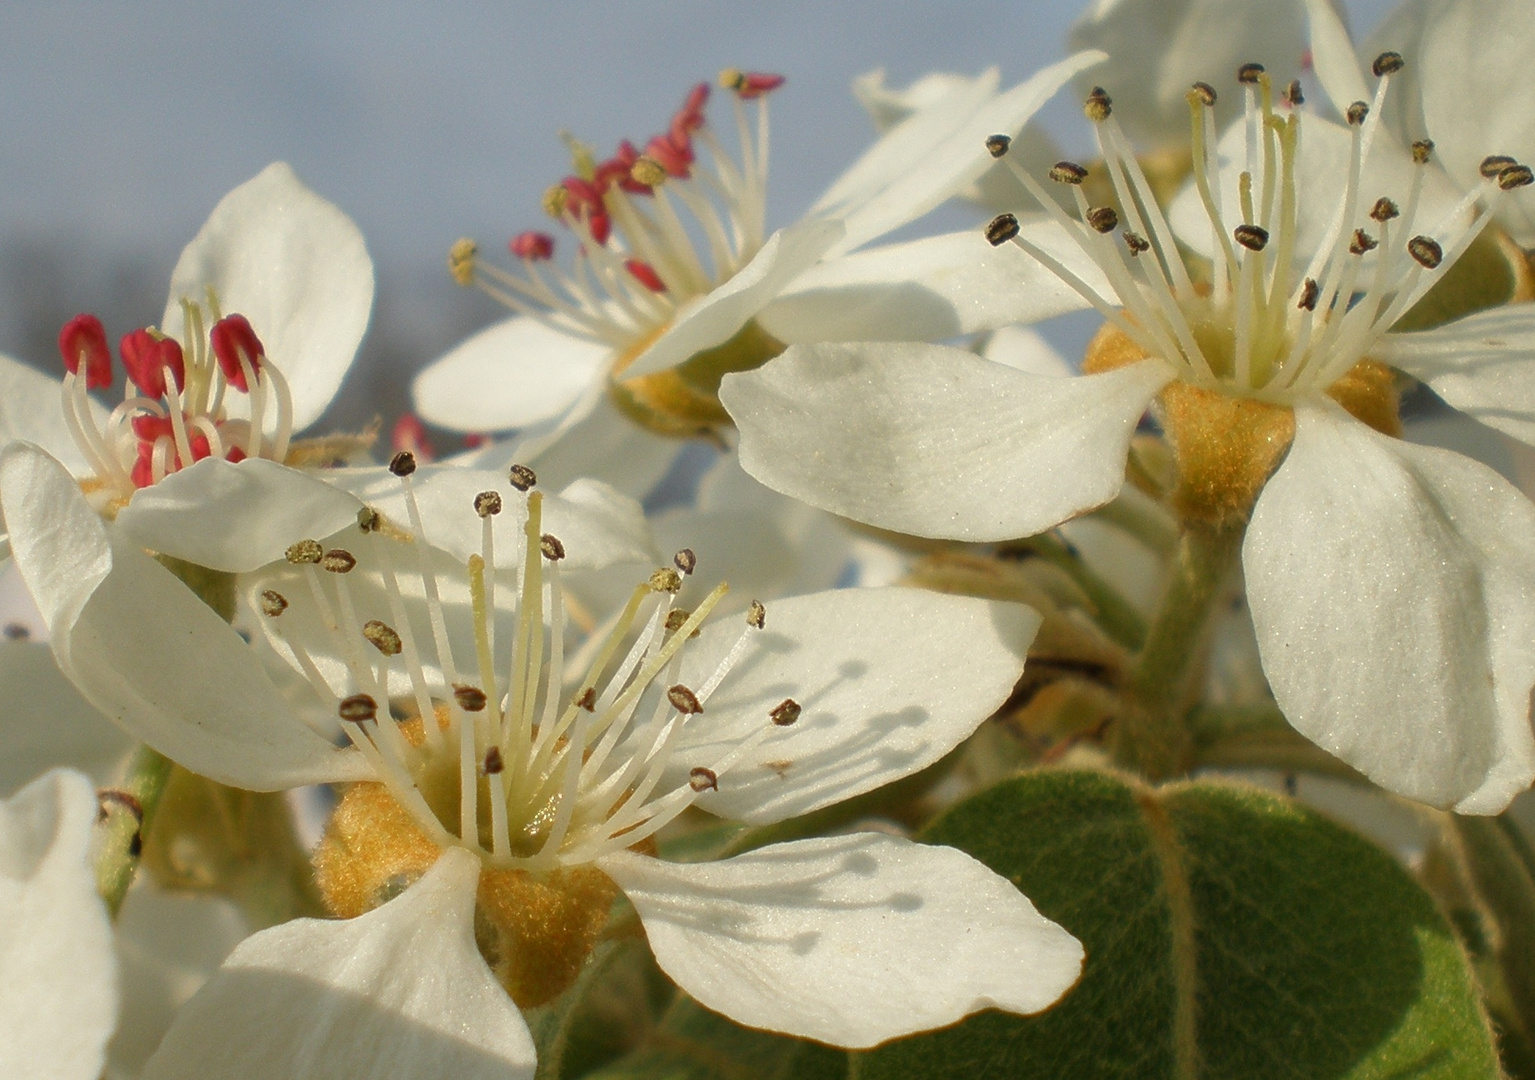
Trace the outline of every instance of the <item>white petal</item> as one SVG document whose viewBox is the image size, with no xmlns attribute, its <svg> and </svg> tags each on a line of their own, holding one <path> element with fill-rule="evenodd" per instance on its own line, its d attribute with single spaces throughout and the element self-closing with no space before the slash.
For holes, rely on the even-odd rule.
<svg viewBox="0 0 1535 1080">
<path fill-rule="evenodd" d="M 524 542 L 525 501 L 511 490 L 505 472 L 445 465 L 419 467 L 411 480 L 429 544 L 452 554 L 460 563 L 482 550 L 482 521 L 473 508 L 477 494 L 491 490 L 503 495 L 503 511 L 492 519 L 497 566 L 512 567 Z M 656 555 L 640 504 L 600 481 L 584 479 L 573 482 L 556 495 L 546 490 L 540 475 L 540 490 L 544 490 L 541 532 L 559 538 L 567 550 L 566 569 L 590 569 L 620 562 L 651 562 Z M 333 479 L 362 502 L 379 511 L 403 529 L 411 528 L 407 499 L 400 480 L 384 468 L 337 470 Z M 328 531 L 291 531 L 283 546 L 306 537 L 322 538 L 351 522 L 345 519 Z"/>
<path fill-rule="evenodd" d="M 521 1015 L 483 963 L 474 942 L 473 917 L 479 862 L 470 853 L 453 848 L 403 894 L 367 915 L 344 921 L 301 919 L 258 933 L 237 947 L 215 977 L 182 1010 L 144 1074 L 144 1080 L 246 1080 L 256 1077 L 290 1080 L 412 1080 L 443 1077 L 459 1080 L 532 1078 L 535 1048 Z"/>
<path fill-rule="evenodd" d="M 0 643 L 0 746 L 5 747 L 0 759 L 0 796 L 8 795 L 51 767 L 67 766 L 84 770 L 98 783 L 105 785 L 132 747 L 132 740 L 85 700 L 60 671 L 48 646 L 40 642 L 9 641 Z"/>
<path fill-rule="evenodd" d="M 941 140 L 924 143 L 908 136 L 924 119 L 920 112 L 891 131 L 883 140 L 901 140 L 901 153 L 882 154 L 879 163 L 880 186 L 855 200 L 838 203 L 830 191 L 816 206 L 830 207 L 845 221 L 846 234 L 833 250 L 838 253 L 847 252 L 922 216 L 976 181 L 996 163 L 984 145 L 988 136 L 999 133 L 1017 135 L 1038 110 L 1070 77 L 1106 59 L 1102 52 L 1084 51 L 1039 71 L 1024 83 L 979 104 L 970 114 L 958 113 L 923 133 Z M 866 161 L 881 150 L 878 143 L 853 169 L 864 168 Z"/>
<path fill-rule="evenodd" d="M 362 504 L 356 497 L 316 477 L 261 458 L 232 463 L 210 457 L 137 492 L 116 519 L 117 526 L 146 548 L 215 570 L 236 573 L 247 572 L 280 558 L 293 540 L 310 536 L 327 536 L 354 522 Z"/>
<path fill-rule="evenodd" d="M 1265 671 L 1286 717 L 1299 731 L 1391 791 L 1464 813 L 1497 813 L 1535 778 L 1535 739 L 1530 726 L 1530 697 L 1535 665 L 1535 507 L 1489 468 L 1452 452 L 1404 443 L 1375 433 L 1330 405 L 1298 407 L 1296 438 L 1285 461 L 1259 498 L 1243 549 L 1248 591 Z"/>
<path fill-rule="evenodd" d="M 1535 443 L 1535 303 L 1491 309 L 1426 332 L 1388 335 L 1372 355 L 1429 384 L 1446 402 L 1478 421 L 1528 443 Z"/>
<path fill-rule="evenodd" d="M 1292 0 L 1096 0 L 1071 27 L 1069 41 L 1071 49 L 1097 48 L 1109 54 L 1113 64 L 1076 83 L 1083 96 L 1098 82 L 1113 96 L 1114 115 L 1137 144 L 1173 147 L 1189 143 L 1189 115 L 1185 95 L 1194 80 L 1220 83 L 1246 62 L 1263 63 L 1280 85 L 1297 73 L 1306 44 L 1303 4 Z M 1216 109 L 1221 126 L 1242 114 L 1242 95 L 1223 88 Z"/>
<path fill-rule="evenodd" d="M 776 231 L 745 267 L 707 295 L 685 305 L 665 332 L 621 372 L 625 379 L 658 372 L 678 365 L 700 352 L 725 343 L 799 275 L 814 264 L 842 237 L 844 230 L 841 221 L 811 219 Z"/>
<path fill-rule="evenodd" d="M 411 384 L 415 410 L 427 421 L 456 431 L 487 432 L 519 428 L 559 415 L 576 402 L 591 383 L 600 377 L 613 352 L 606 346 L 555 331 L 534 319 L 519 316 L 499 322 L 473 335 L 420 372 Z"/>
<path fill-rule="evenodd" d="M 1015 326 L 1003 326 L 991 334 L 980 354 L 987 359 L 1026 373 L 1055 377 L 1069 377 L 1078 374 L 1053 346 L 1039 333 L 1027 327 Z"/>
<path fill-rule="evenodd" d="M 992 246 L 977 228 L 967 231 L 866 250 L 813 266 L 762 312 L 760 321 L 766 331 L 788 344 L 829 341 L 935 341 L 1015 323 L 1033 322 L 1089 306 L 1078 293 L 1015 245 Z M 1107 297 L 1114 293 L 1101 271 L 1057 224 L 1042 218 L 1024 223 L 1024 233 Z"/>
<path fill-rule="evenodd" d="M 1113 498 L 1122 485 L 1128 442 L 1153 395 L 1173 377 L 1167 366 L 1152 360 L 1103 374 L 1067 379 L 1026 374 L 957 349 L 919 344 L 795 346 L 757 371 L 726 376 L 720 397 L 739 427 L 742 467 L 768 486 L 818 507 L 873 525 L 912 535 L 989 542 L 1031 535 Z"/>
<path fill-rule="evenodd" d="M 599 861 L 635 904 L 661 969 L 701 1003 L 745 1024 L 857 1049 L 950 1023 L 985 1007 L 1032 1014 L 1049 1006 L 1078 980 L 1083 947 L 1065 930 L 1042 916 L 1012 884 L 954 848 L 922 845 L 889 836 L 866 833 L 773 845 L 720 862 L 684 865 L 624 852 Z"/>
<path fill-rule="evenodd" d="M 262 342 L 267 355 L 288 380 L 293 393 L 295 430 L 313 424 L 330 402 L 352 362 L 368 323 L 374 292 L 373 267 L 360 232 L 344 212 L 305 186 L 285 162 L 271 165 L 224 197 L 180 257 L 173 273 L 162 329 L 185 338 L 181 299 L 205 303 L 211 286 L 223 313 L 245 314 Z M 243 395 L 231 394 L 230 408 L 243 404 Z"/>
<path fill-rule="evenodd" d="M 49 626 L 52 648 L 62 670 L 88 700 L 110 718 L 176 762 L 223 783 L 259 791 L 366 776 L 356 752 L 339 750 L 302 723 L 293 713 L 238 634 L 173 575 L 124 538 L 110 537 L 63 467 L 29 444 L 14 444 L 0 455 L 0 494 L 8 510 L 16 563 Z"/>
<path fill-rule="evenodd" d="M 117 1019 L 117 975 L 110 922 L 97 890 L 89 853 L 97 807 L 95 792 L 84 775 L 56 769 L 0 803 L 0 1075 L 31 1080 L 95 1080 L 101 1074 L 105 1046 Z"/>
<path fill-rule="evenodd" d="M 1011 695 L 1040 620 L 1036 612 L 1022 605 L 892 587 L 837 590 L 768 602 L 766 628 L 751 635 L 749 649 L 706 704 L 704 714 L 685 728 L 672 758 L 675 784 L 685 783 L 691 767 L 711 767 L 741 741 L 772 725 L 768 714 L 787 697 L 804 710 L 793 725 L 781 728 L 719 779 L 719 791 L 703 794 L 698 805 L 721 816 L 763 824 L 810 812 L 873 789 L 931 765 L 966 738 Z M 682 684 L 699 686 L 714 670 L 744 630 L 739 620 L 712 623 L 684 654 Z"/>
<path fill-rule="evenodd" d="M 122 1005 L 117 1032 L 108 1048 L 108 1080 L 130 1080 L 139 1076 L 174 1019 L 175 1012 L 211 977 L 236 945 L 252 931 L 232 901 L 214 896 L 166 892 L 142 875 L 125 898 L 116 927 L 122 989 Z"/>
<path fill-rule="evenodd" d="M 1341 15 L 1331 0 L 1306 0 L 1310 29 L 1311 52 L 1315 71 L 1336 111 L 1342 115 L 1351 103 L 1360 101 L 1369 102 L 1373 99 L 1373 88 L 1367 85 L 1353 45 Z"/>
<path fill-rule="evenodd" d="M 0 447 L 17 440 L 32 442 L 44 448 L 77 476 L 89 476 L 94 471 L 87 463 L 71 434 L 63 413 L 63 383 L 4 355 L 0 355 Z M 90 399 L 90 409 L 98 427 L 103 426 L 108 414 L 94 399 Z"/>
<path fill-rule="evenodd" d="M 1510 92 L 1506 73 L 1527 71 L 1535 61 L 1535 7 L 1521 0 L 1459 0 L 1438 4 L 1424 26 L 1421 55 L 1416 58 L 1422 93 L 1421 106 L 1428 136 L 1435 141 L 1436 156 L 1463 189 L 1470 190 L 1482 183 L 1477 167 L 1486 154 L 1506 154 L 1525 162 L 1535 156 L 1535 105 L 1528 94 Z M 1526 188 L 1496 199 L 1499 222 L 1525 247 L 1535 242 L 1535 196 Z"/>
</svg>

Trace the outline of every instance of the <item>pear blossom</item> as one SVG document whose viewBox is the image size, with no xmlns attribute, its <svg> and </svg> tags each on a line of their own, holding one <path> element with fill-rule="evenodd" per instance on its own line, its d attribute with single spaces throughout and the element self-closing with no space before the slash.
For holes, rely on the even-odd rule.
<svg viewBox="0 0 1535 1080">
<path fill-rule="evenodd" d="M 345 445 L 292 443 L 292 436 L 319 418 L 349 369 L 370 316 L 374 274 L 362 237 L 347 215 L 303 185 L 285 163 L 275 163 L 225 196 L 181 255 L 172 274 L 169 297 L 159 327 L 138 328 L 120 339 L 117 356 L 126 373 L 124 400 L 109 412 L 88 391 L 112 385 L 114 360 L 104 325 L 87 313 L 67 322 L 58 339 L 65 372 L 62 384 L 0 355 L 0 445 L 20 438 L 41 445 L 67 465 L 100 509 L 113 516 L 140 491 L 205 461 L 248 464 L 233 472 L 203 468 L 179 489 L 189 499 L 203 478 L 228 486 L 236 475 L 246 487 L 277 487 L 277 502 L 288 498 L 307 505 L 325 497 L 308 479 L 276 463 L 319 464 L 347 454 Z"/>
<path fill-rule="evenodd" d="M 1535 440 L 1535 307 L 1502 307 L 1423 333 L 1391 332 L 1532 173 L 1509 157 L 1488 157 L 1477 186 L 1460 198 L 1435 170 L 1429 141 L 1402 148 L 1381 125 L 1382 102 L 1403 58 L 1381 53 L 1371 100 L 1337 103 L 1344 129 L 1294 107 L 1301 90 L 1292 83 L 1281 101 L 1261 64 L 1238 70 L 1245 117 L 1218 143 L 1211 110 L 1217 90 L 1199 82 L 1189 93 L 1195 176 L 1169 223 L 1144 178 L 1107 93 L 1095 89 L 1086 102 L 1121 209 L 1088 205 L 1082 165 L 1061 161 L 1048 176 L 1071 192 L 1078 214 L 1049 211 L 1097 266 L 1096 279 L 1074 272 L 1006 214 L 987 227 L 992 242 L 1018 246 L 1055 271 L 1107 320 L 1076 379 L 1034 377 L 941 345 L 831 345 L 793 349 L 757 371 L 726 378 L 721 397 L 740 427 L 742 467 L 771 487 L 855 519 L 917 535 L 984 541 L 1034 534 L 1109 501 L 1122 488 L 1128 442 L 1149 406 L 1167 434 L 1179 468 L 1173 503 L 1191 529 L 1246 529 L 1241 561 L 1264 669 L 1279 705 L 1294 728 L 1393 792 L 1467 813 L 1497 813 L 1535 777 L 1529 694 L 1535 679 L 1535 507 L 1490 468 L 1452 452 L 1401 442 L 1392 367 L 1426 381 L 1451 405 L 1517 439 Z M 1334 18 L 1313 24 L 1317 56 L 1351 48 Z M 1173 229 L 1211 257 L 1211 281 L 1194 279 Z M 1018 182 L 1038 193 L 1042 180 L 1018 168 Z"/>
<path fill-rule="evenodd" d="M 0 802 L 0 1072 L 7 1076 L 67 1080 L 94 1080 L 102 1074 L 107 1042 L 117 1021 L 118 975 L 110 922 L 97 888 L 89 852 L 97 809 L 96 793 L 87 777 L 71 770 L 52 770 Z"/>
<path fill-rule="evenodd" d="M 954 270 L 985 254 L 971 234 L 870 249 L 870 242 L 928 212 L 980 175 L 990 164 L 978 141 L 997 129 L 1015 133 L 1068 78 L 1100 57 L 1085 52 L 1044 70 L 1022 84 L 1000 94 L 995 70 L 944 96 L 884 135 L 827 190 L 801 221 L 768 235 L 765 224 L 770 95 L 782 78 L 731 71 L 721 76 L 735 113 L 736 157 L 725 149 L 705 119 L 708 85 L 695 86 L 665 132 L 640 149 L 625 141 L 613 157 L 600 163 L 578 146 L 576 174 L 550 190 L 544 205 L 576 236 L 578 254 L 572 271 L 558 270 L 553 236 L 525 232 L 510 242 L 519 270 L 500 269 L 464 240 L 453 250 L 452 267 L 460 282 L 477 284 L 519 314 L 472 337 L 416 378 L 415 409 L 432 423 L 466 432 L 538 427 L 559 437 L 605 405 L 665 436 L 704 434 L 730 420 L 713 396 L 722 372 L 755 367 L 802 333 L 859 339 L 914 287 L 931 286 L 926 321 L 938 328 L 963 321 Z M 655 455 L 655 439 L 636 436 L 625 452 Z M 800 309 L 811 302 L 832 309 L 810 326 Z M 993 302 L 1016 305 L 1018 289 Z M 662 447 L 662 469 L 676 447 Z"/>
<path fill-rule="evenodd" d="M 1077 980 L 1083 952 L 1073 937 L 1038 914 L 1013 886 L 962 853 L 874 833 L 786 842 L 707 864 L 671 864 L 654 857 L 654 835 L 690 806 L 751 824 L 769 824 L 847 799 L 934 763 L 1009 696 L 1039 618 L 1022 606 L 894 588 L 830 592 L 753 605 L 726 622 L 708 620 L 727 590 L 721 584 L 688 612 L 673 601 L 699 559 L 688 549 L 636 587 L 620 615 L 582 647 L 568 650 L 562 569 L 575 544 L 546 530 L 542 495 L 525 467 L 457 508 L 482 527 L 483 546 L 463 562 L 428 543 L 440 515 L 417 500 L 409 456 L 393 461 L 409 526 L 374 510 L 334 537 L 295 540 L 284 559 L 241 583 L 258 623 L 250 646 L 167 573 L 101 525 L 62 466 L 34 447 L 15 445 L 0 456 L 0 488 L 13 521 L 43 515 L 95 525 L 92 542 L 53 543 L 43 530 L 19 527 L 16 560 L 51 627 L 76 612 L 66 667 L 93 701 L 116 695 L 115 716 L 174 757 L 224 782 L 265 790 L 314 781 L 352 782 L 315 856 L 320 886 L 343 921 L 298 920 L 252 936 L 180 1014 L 145 1076 L 532 1075 L 533 1045 L 517 1008 L 548 1000 L 573 979 L 620 890 L 633 902 L 661 966 L 698 1000 L 743 1022 L 848 1046 L 866 1046 L 993 1006 L 1027 1013 L 1046 1007 Z M 523 544 L 497 543 L 495 521 L 519 503 Z"/>
</svg>

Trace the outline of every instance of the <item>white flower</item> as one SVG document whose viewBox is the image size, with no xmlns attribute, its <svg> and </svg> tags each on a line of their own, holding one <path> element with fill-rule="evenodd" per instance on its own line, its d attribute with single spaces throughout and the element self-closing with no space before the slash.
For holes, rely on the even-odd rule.
<svg viewBox="0 0 1535 1080">
<path fill-rule="evenodd" d="M 620 410 L 665 435 L 693 435 L 728 422 L 714 395 L 721 373 L 756 366 L 802 335 L 864 338 L 915 281 L 932 287 L 926 322 L 942 327 L 961 319 L 950 273 L 983 253 L 973 235 L 850 252 L 930 211 L 988 167 L 981 140 L 997 131 L 1016 132 L 1067 78 L 1099 57 L 1082 53 L 999 95 L 993 71 L 888 132 L 825 192 L 802 221 L 766 236 L 764 220 L 768 127 L 766 94 L 781 79 L 727 72 L 737 123 L 738 161 L 720 146 L 703 116 L 707 85 L 695 88 L 667 131 L 639 151 L 626 142 L 615 157 L 599 164 L 588 160 L 545 200 L 580 240 L 573 271 L 555 268 L 552 237 L 527 232 L 511 243 L 522 264 L 516 274 L 489 265 L 465 242 L 455 250 L 455 273 L 476 282 L 521 314 L 476 335 L 418 376 L 413 393 L 422 417 L 459 431 L 574 425 L 609 395 Z M 801 308 L 818 303 L 823 313 L 812 325 Z M 698 249 L 685 219 L 705 238 L 707 253 Z"/>
<path fill-rule="evenodd" d="M 337 390 L 356 353 L 373 305 L 373 270 L 361 236 L 346 214 L 305 187 L 286 164 L 274 164 L 224 197 L 180 258 L 171 278 L 169 299 L 159 327 L 139 329 L 123 337 L 118 352 L 127 374 L 125 400 L 108 413 L 86 391 L 113 383 L 113 360 L 105 329 L 96 317 L 83 314 L 64 326 L 59 343 L 67 373 L 61 385 L 0 356 L 0 444 L 23 438 L 49 448 L 111 509 L 124 504 L 137 491 L 207 458 L 288 460 L 291 435 L 316 421 Z"/>
<path fill-rule="evenodd" d="M 1101 91 L 1087 100 L 1123 213 L 1086 204 L 1080 167 L 1064 162 L 1050 173 L 1076 195 L 1080 221 L 1055 212 L 1055 226 L 1092 259 L 1094 274 L 1079 274 L 1006 214 L 988 229 L 994 242 L 1015 242 L 1055 271 L 1108 319 L 1078 379 L 1039 378 L 938 345 L 795 348 L 758 371 L 727 377 L 721 395 L 741 429 L 742 466 L 771 486 L 833 511 L 903 533 L 991 541 L 1035 533 L 1112 499 L 1123 483 L 1127 442 L 1153 400 L 1180 466 L 1175 501 L 1186 521 L 1215 530 L 1248 525 L 1242 559 L 1264 666 L 1278 703 L 1295 728 L 1394 792 L 1464 812 L 1499 812 L 1535 775 L 1529 692 L 1535 679 L 1535 507 L 1491 470 L 1457 454 L 1398 441 L 1393 366 L 1425 380 L 1450 404 L 1519 439 L 1535 440 L 1535 308 L 1502 308 L 1417 335 L 1388 332 L 1476 236 L 1504 196 L 1531 180 L 1529 168 L 1502 161 L 1462 201 L 1445 209 L 1426 143 L 1405 154 L 1378 125 L 1383 100 L 1401 57 L 1383 54 L 1373 101 L 1338 104 L 1351 122 L 1346 131 L 1277 104 L 1266 72 L 1241 69 L 1247 117 L 1224 144 L 1236 160 L 1223 177 L 1216 167 L 1210 86 L 1198 84 L 1188 98 L 1197 132 L 1193 194 L 1200 232 L 1183 234 L 1213 255 L 1213 286 L 1196 285 Z M 1317 55 L 1338 46 L 1319 19 Z M 1038 190 L 1040 182 L 1019 169 L 1019 182 Z"/>
<path fill-rule="evenodd" d="M 53 770 L 0 802 L 0 1075 L 48 1080 L 94 1080 L 101 1075 L 107 1042 L 115 1026 L 118 991 L 111 927 L 88 855 L 98 803 L 89 779 L 70 770 Z"/>
<path fill-rule="evenodd" d="M 565 540 L 542 533 L 541 496 L 482 492 L 456 511 L 480 523 L 485 543 L 467 565 L 426 547 L 426 514 L 403 462 L 396 467 L 411 534 L 373 514 L 327 543 L 295 542 L 285 560 L 246 584 L 281 673 L 268 675 L 241 637 L 134 546 L 109 535 L 60 465 L 24 444 L 0 456 L 0 488 L 17 529 L 16 559 L 53 631 L 62 664 L 90 699 L 172 757 L 223 782 L 263 790 L 310 782 L 354 780 L 316 860 L 332 906 L 358 916 L 343 922 L 295 922 L 251 937 L 180 1016 L 146 1076 L 347 1075 L 531 1075 L 533 1050 L 524 1024 L 497 979 L 524 1003 L 548 998 L 577 970 L 619 889 L 631 896 L 662 967 L 699 1000 L 746 1023 L 860 1047 L 992 1006 L 1027 1012 L 1045 1007 L 1076 981 L 1082 949 L 1004 881 L 962 853 L 873 834 L 779 844 L 709 865 L 671 865 L 637 852 L 689 805 L 758 825 L 810 812 L 929 766 L 970 733 L 1011 692 L 1038 617 L 1022 607 L 896 588 L 825 593 L 754 607 L 734 625 L 702 625 L 724 592 L 722 585 L 688 614 L 671 604 L 682 574 L 667 568 L 636 589 L 617 622 L 578 653 L 567 654 L 561 568 Z M 503 498 L 525 507 L 523 551 L 494 539 Z M 518 918 L 553 907 L 566 930 L 529 931 Z M 493 975 L 476 944 L 476 911 L 491 924 Z M 497 574 L 496 552 L 510 547 L 522 575 Z M 38 516 L 70 521 L 64 539 L 34 526 Z M 531 970 L 515 964 L 539 945 Z"/>
</svg>

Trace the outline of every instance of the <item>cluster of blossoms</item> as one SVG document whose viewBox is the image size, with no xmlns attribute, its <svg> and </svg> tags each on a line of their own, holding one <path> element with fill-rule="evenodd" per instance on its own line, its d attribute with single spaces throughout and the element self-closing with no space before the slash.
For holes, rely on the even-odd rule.
<svg viewBox="0 0 1535 1080">
<path fill-rule="evenodd" d="M 708 84 L 694 85 L 662 133 L 602 158 L 570 139 L 574 170 L 543 197 L 575 249 L 563 263 L 551 233 L 516 234 L 508 270 L 459 240 L 448 268 L 514 312 L 421 371 L 412 392 L 424 421 L 474 438 L 463 454 L 434 462 L 421 418 L 401 417 L 385 464 L 369 432 L 304 439 L 350 368 L 372 309 L 373 267 L 353 222 L 278 163 L 229 194 L 181 256 L 162 320 L 111 342 L 100 319 L 82 313 L 59 331 L 62 383 L 0 357 L 0 503 L 6 571 L 27 596 L 0 649 L 0 702 L 10 764 L 0 780 L 0 1074 L 71 1077 L 535 1077 L 564 1051 L 560 1028 L 625 940 L 644 939 L 646 977 L 743 1026 L 859 1051 L 993 1009 L 1026 1017 L 1052 1007 L 1095 969 L 1082 909 L 1030 897 L 966 850 L 912 838 L 943 806 L 1059 756 L 1155 783 L 1262 757 L 1201 757 L 1201 714 L 1269 714 L 1296 769 L 1343 773 L 1364 792 L 1465 815 L 1498 815 L 1535 780 L 1535 504 L 1485 463 L 1412 440 L 1402 401 L 1415 385 L 1509 439 L 1535 444 L 1533 146 L 1486 145 L 1468 159 L 1465 130 L 1445 130 L 1419 62 L 1480 0 L 1414 4 L 1362 63 L 1331 0 L 1256 4 L 1243 34 L 1216 4 L 1098 3 L 1073 32 L 1081 51 L 1005 91 L 996 76 L 932 75 L 901 91 L 859 80 L 880 137 L 795 224 L 768 232 L 768 103 L 782 76 L 726 70 L 733 130 L 711 128 Z M 130 937 L 117 912 L 139 867 L 191 866 L 248 917 L 140 1040 L 106 1045 L 138 986 L 113 954 Z M 207 857 L 194 811 L 168 809 L 175 784 L 222 808 L 272 792 L 278 829 L 226 811 L 230 860 Z M 1089 157 L 1072 161 L 1025 123 L 1074 78 L 1094 137 Z M 720 451 L 689 505 L 647 518 L 641 500 L 694 437 Z M 942 236 L 875 244 L 953 198 L 985 205 L 989 222 Z M 1102 316 L 1079 364 L 1065 363 L 1027 326 L 1075 310 Z M 1179 1012 L 1179 1054 L 1196 1061 L 1193 1012 Z M 1182 870 L 1168 876 L 1168 908 L 1193 905 Z M 304 898 L 274 914 L 273 878 Z M 1164 820 L 1158 859 L 1183 858 Z"/>
</svg>

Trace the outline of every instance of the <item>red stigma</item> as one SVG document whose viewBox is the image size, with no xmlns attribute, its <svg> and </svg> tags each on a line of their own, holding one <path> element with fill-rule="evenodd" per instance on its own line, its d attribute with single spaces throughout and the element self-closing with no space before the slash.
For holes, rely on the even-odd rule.
<svg viewBox="0 0 1535 1080">
<path fill-rule="evenodd" d="M 69 374 L 77 374 L 82 360 L 86 368 L 86 386 L 91 389 L 110 386 L 112 382 L 111 355 L 103 324 L 94 314 L 82 313 L 65 323 L 59 332 L 58 343 L 63 362 Z"/>
<path fill-rule="evenodd" d="M 401 415 L 392 428 L 391 437 L 392 453 L 407 451 L 412 453 L 418 462 L 431 462 L 435 457 L 435 448 L 430 440 L 424 423 L 414 413 L 406 413 Z"/>
<path fill-rule="evenodd" d="M 734 88 L 735 93 L 742 99 L 753 99 L 761 97 L 783 85 L 786 81 L 784 76 L 766 73 L 745 73 L 738 84 Z"/>
<path fill-rule="evenodd" d="M 554 239 L 549 234 L 533 231 L 528 231 L 517 235 L 509 242 L 508 247 L 512 255 L 521 259 L 536 261 L 548 260 L 552 257 L 554 249 Z"/>
<path fill-rule="evenodd" d="M 245 371 L 241 362 L 242 356 L 254 372 L 259 372 L 261 362 L 264 358 L 264 349 L 247 319 L 240 314 L 231 314 L 220 320 L 210 331 L 211 346 L 226 381 L 240 392 L 249 392 Z"/>
<path fill-rule="evenodd" d="M 629 273 L 649 290 L 657 293 L 666 291 L 666 286 L 655 270 L 647 263 L 638 259 L 627 259 L 624 264 Z"/>
<path fill-rule="evenodd" d="M 166 392 L 165 371 L 169 369 L 178 393 L 185 388 L 185 369 L 182 348 L 173 338 L 158 338 L 142 327 L 124 336 L 119 342 L 119 351 L 130 381 L 150 398 L 162 398 Z"/>
</svg>

